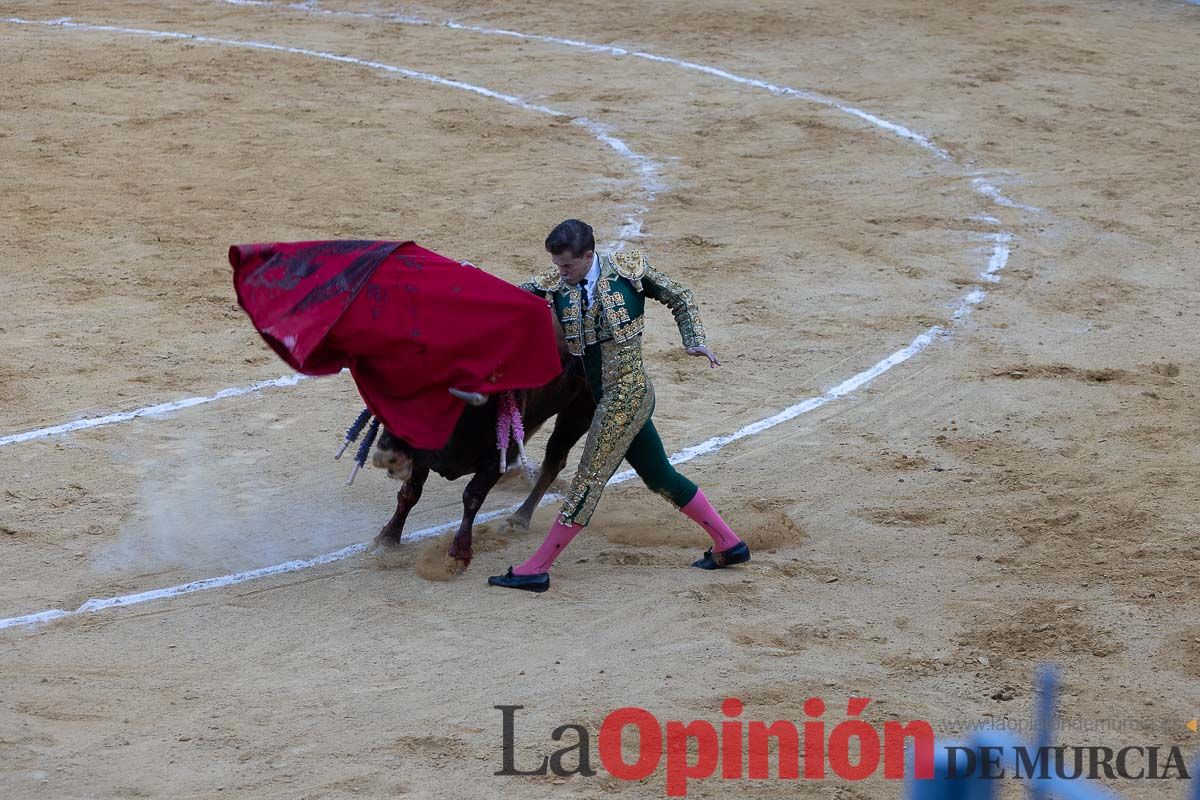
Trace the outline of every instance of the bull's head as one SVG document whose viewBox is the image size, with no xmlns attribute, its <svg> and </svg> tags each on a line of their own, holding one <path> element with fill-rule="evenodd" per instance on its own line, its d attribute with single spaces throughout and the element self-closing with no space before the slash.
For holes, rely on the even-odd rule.
<svg viewBox="0 0 1200 800">
<path fill-rule="evenodd" d="M 374 467 L 387 469 L 389 477 L 402 481 L 410 480 L 412 474 L 414 450 L 411 445 L 384 428 L 377 444 L 372 461 Z M 472 406 L 481 406 L 487 403 L 486 395 L 475 392 L 469 392 L 451 387 L 448 392 Z M 369 416 L 369 412 L 363 412 Z"/>
<path fill-rule="evenodd" d="M 412 472 L 414 451 L 410 444 L 395 436 L 385 428 L 379 438 L 375 450 L 372 462 L 375 467 L 386 469 L 389 477 L 401 481 L 406 481 L 410 479 Z"/>
</svg>

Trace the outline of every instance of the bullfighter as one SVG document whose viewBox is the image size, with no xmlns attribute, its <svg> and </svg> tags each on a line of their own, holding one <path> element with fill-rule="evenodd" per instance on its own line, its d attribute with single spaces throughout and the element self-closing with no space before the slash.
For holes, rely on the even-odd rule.
<svg viewBox="0 0 1200 800">
<path fill-rule="evenodd" d="M 582 459 L 559 513 L 541 546 L 527 561 L 489 579 L 489 585 L 539 592 L 549 589 L 549 569 L 568 544 L 586 527 L 606 485 L 625 459 L 649 488 L 663 496 L 704 529 L 714 544 L 693 566 L 709 571 L 749 561 L 750 549 L 725 522 L 696 485 L 672 466 L 651 418 L 655 405 L 654 389 L 644 367 L 641 343 L 646 298 L 665 304 L 672 311 L 687 354 L 707 358 L 711 368 L 720 364 L 708 346 L 693 293 L 651 266 L 641 251 L 597 254 L 592 227 L 577 219 L 568 219 L 554 228 L 544 242 L 555 268 L 524 283 L 520 287 L 548 300 L 561 323 L 570 355 L 581 359 L 597 407 L 586 441 Z"/>
</svg>

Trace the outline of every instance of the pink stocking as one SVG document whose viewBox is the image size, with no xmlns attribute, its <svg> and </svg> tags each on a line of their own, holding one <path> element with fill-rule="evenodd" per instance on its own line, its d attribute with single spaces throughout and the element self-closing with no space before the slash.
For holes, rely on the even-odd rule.
<svg viewBox="0 0 1200 800">
<path fill-rule="evenodd" d="M 526 561 L 512 570 L 515 575 L 530 575 L 548 572 L 556 559 L 570 543 L 586 526 L 561 522 L 557 517 L 544 541 L 534 554 Z"/>
<path fill-rule="evenodd" d="M 709 502 L 702 491 L 698 490 L 696 494 L 692 500 L 680 509 L 686 515 L 691 519 L 701 525 L 713 540 L 715 550 L 719 552 L 727 550 L 737 545 L 742 541 L 724 521 Z"/>
</svg>

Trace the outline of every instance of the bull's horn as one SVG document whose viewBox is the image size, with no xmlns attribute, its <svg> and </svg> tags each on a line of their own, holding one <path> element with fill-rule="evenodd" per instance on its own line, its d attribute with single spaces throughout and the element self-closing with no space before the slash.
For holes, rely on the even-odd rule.
<svg viewBox="0 0 1200 800">
<path fill-rule="evenodd" d="M 454 396 L 473 406 L 481 406 L 487 403 L 487 399 L 486 395 L 476 392 L 469 392 L 451 387 L 448 391 Z"/>
</svg>

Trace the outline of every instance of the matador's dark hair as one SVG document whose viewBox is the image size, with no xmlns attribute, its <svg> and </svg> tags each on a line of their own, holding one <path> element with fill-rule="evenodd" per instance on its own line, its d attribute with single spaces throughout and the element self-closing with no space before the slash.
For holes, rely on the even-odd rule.
<svg viewBox="0 0 1200 800">
<path fill-rule="evenodd" d="M 592 226 L 577 219 L 567 219 L 556 226 L 545 239 L 545 248 L 552 255 L 558 255 L 570 250 L 571 255 L 577 257 L 595 249 L 595 241 Z"/>
</svg>

